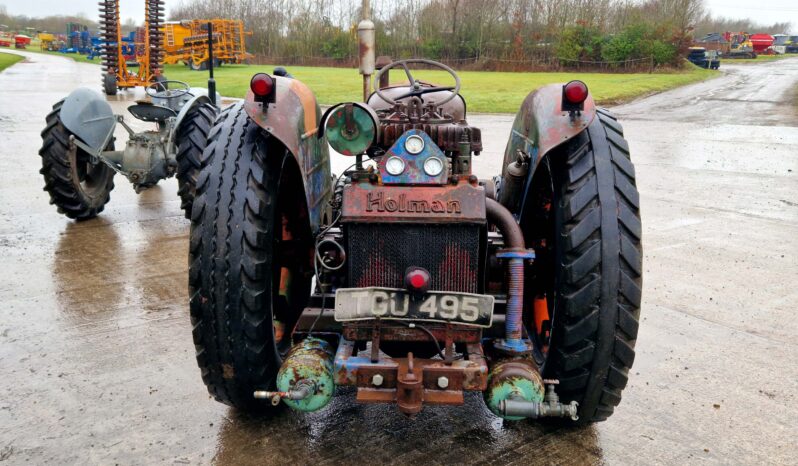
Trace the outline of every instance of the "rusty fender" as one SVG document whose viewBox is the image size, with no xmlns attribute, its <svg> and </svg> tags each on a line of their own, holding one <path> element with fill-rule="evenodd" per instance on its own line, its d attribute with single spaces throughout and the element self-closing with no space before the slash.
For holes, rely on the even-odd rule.
<svg viewBox="0 0 798 466">
<path fill-rule="evenodd" d="M 303 83 L 295 79 L 277 76 L 271 76 L 275 80 L 276 90 L 275 102 L 269 104 L 255 103 L 253 91 L 249 90 L 245 98 L 244 108 L 248 115 L 255 123 L 280 141 L 295 158 L 303 179 L 311 226 L 314 233 L 318 232 L 326 204 L 332 193 L 331 171 L 328 144 L 326 138 L 315 137 L 320 122 L 321 112 L 313 92 Z"/>
<path fill-rule="evenodd" d="M 562 110 L 562 102 L 563 84 L 553 84 L 536 89 L 526 97 L 514 121 L 511 133 L 505 151 L 502 174 L 503 178 L 509 164 L 517 159 L 519 150 L 530 156 L 531 162 L 530 176 L 534 173 L 534 169 L 547 153 L 585 130 L 594 119 L 596 112 L 595 106 L 592 96 L 588 96 L 584 103 L 584 110 L 572 116 L 569 112 Z"/>
</svg>

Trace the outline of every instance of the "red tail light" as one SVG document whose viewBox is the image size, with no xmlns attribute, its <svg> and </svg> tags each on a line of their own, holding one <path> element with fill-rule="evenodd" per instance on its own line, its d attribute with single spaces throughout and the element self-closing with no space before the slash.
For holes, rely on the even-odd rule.
<svg viewBox="0 0 798 466">
<path fill-rule="evenodd" d="M 258 73 L 253 76 L 250 83 L 250 88 L 258 101 L 274 101 L 268 98 L 274 95 L 273 94 L 275 87 L 275 82 L 273 78 L 267 74 L 263 73 Z"/>
<path fill-rule="evenodd" d="M 588 95 L 588 89 L 585 83 L 579 80 L 571 81 L 564 86 L 564 96 L 567 101 L 572 104 L 577 105 L 583 103 L 586 99 Z"/>
<path fill-rule="evenodd" d="M 410 267 L 406 273 L 405 280 L 406 287 L 411 291 L 424 292 L 428 289 L 430 281 L 430 275 L 428 271 L 419 267 Z"/>
</svg>

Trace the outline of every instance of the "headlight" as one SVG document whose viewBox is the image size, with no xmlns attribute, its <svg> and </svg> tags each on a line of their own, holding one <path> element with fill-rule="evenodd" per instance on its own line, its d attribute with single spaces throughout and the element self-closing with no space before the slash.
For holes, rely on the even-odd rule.
<svg viewBox="0 0 798 466">
<path fill-rule="evenodd" d="M 434 157 L 430 157 L 423 163 L 423 168 L 426 174 L 432 177 L 438 176 L 443 171 L 444 167 L 444 163 L 440 158 Z"/>
<path fill-rule="evenodd" d="M 385 166 L 386 170 L 390 175 L 397 176 L 403 173 L 405 169 L 405 162 L 400 158 L 395 156 L 391 156 L 386 162 Z"/>
<path fill-rule="evenodd" d="M 424 149 L 425 145 L 424 140 L 420 136 L 414 135 L 410 135 L 405 141 L 404 145 L 406 150 L 411 154 L 415 155 L 420 153 Z"/>
</svg>

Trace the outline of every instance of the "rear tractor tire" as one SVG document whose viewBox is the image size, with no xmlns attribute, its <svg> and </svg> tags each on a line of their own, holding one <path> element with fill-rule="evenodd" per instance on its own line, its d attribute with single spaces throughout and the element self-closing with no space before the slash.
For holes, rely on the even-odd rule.
<svg viewBox="0 0 798 466">
<path fill-rule="evenodd" d="M 224 110 L 211 130 L 196 188 L 191 221 L 189 260 L 190 309 L 197 360 L 205 385 L 216 400 L 245 411 L 266 411 L 272 408 L 268 400 L 253 399 L 254 390 L 275 390 L 276 375 L 291 344 L 290 334 L 310 295 L 310 266 L 298 258 L 310 258 L 313 247 L 301 180 L 293 156 L 252 121 L 239 103 Z"/>
<path fill-rule="evenodd" d="M 196 186 L 200 171 L 203 154 L 208 142 L 208 137 L 217 114 L 217 108 L 210 104 L 204 103 L 193 106 L 186 115 L 176 133 L 176 142 L 178 149 L 176 158 L 178 166 L 176 176 L 178 183 L 178 194 L 181 200 L 181 207 L 184 211 L 186 218 L 191 218 L 193 201 L 196 193 Z"/>
<path fill-rule="evenodd" d="M 40 173 L 44 176 L 45 184 L 44 190 L 50 194 L 50 203 L 56 205 L 59 212 L 72 219 L 83 220 L 92 218 L 99 214 L 110 199 L 110 192 L 114 186 L 113 179 L 115 172 L 101 161 L 92 161 L 90 156 L 79 148 L 70 143 L 71 134 L 63 125 L 60 118 L 60 112 L 64 100 L 57 102 L 46 118 L 47 126 L 41 133 L 43 144 L 39 152 L 42 159 L 42 166 Z M 105 150 L 113 150 L 112 141 Z"/>
<path fill-rule="evenodd" d="M 538 167 L 529 205 L 537 206 L 531 222 L 522 225 L 528 244 L 535 244 L 537 258 L 527 288 L 530 296 L 544 296 L 549 320 L 543 328 L 535 325 L 542 319 L 525 316 L 527 328 L 531 328 L 544 378 L 560 380 L 557 391 L 564 403 L 579 402 L 579 424 L 606 420 L 619 403 L 634 359 L 641 299 L 642 272 L 641 228 L 638 193 L 635 184 L 635 173 L 621 126 L 609 112 L 600 108 L 595 119 L 586 130 L 552 154 Z M 527 308 L 535 308 L 530 301 Z"/>
</svg>

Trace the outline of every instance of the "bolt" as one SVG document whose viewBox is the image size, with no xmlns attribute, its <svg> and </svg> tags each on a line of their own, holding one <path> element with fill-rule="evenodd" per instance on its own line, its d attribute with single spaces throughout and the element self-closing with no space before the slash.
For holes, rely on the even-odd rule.
<svg viewBox="0 0 798 466">
<path fill-rule="evenodd" d="M 437 384 L 439 388 L 444 389 L 448 388 L 449 384 L 449 380 L 446 376 L 442 376 L 437 379 Z"/>
<path fill-rule="evenodd" d="M 383 376 L 380 374 L 375 374 L 372 378 L 372 384 L 379 387 L 383 384 L 384 380 Z"/>
</svg>

